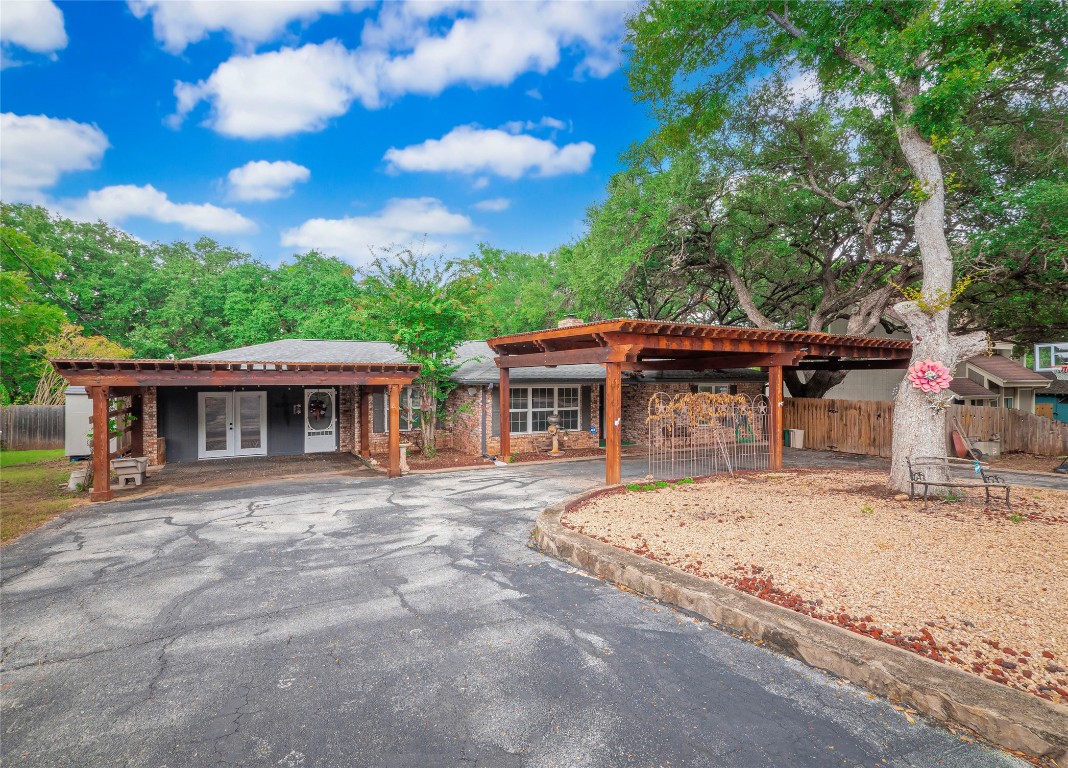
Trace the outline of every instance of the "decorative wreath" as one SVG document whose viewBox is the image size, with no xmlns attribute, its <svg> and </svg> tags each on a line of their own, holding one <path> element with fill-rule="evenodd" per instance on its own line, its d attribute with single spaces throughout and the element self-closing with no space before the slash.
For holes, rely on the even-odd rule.
<svg viewBox="0 0 1068 768">
<path fill-rule="evenodd" d="M 934 361 L 927 359 L 909 368 L 907 377 L 914 388 L 918 388 L 927 393 L 937 393 L 944 389 L 948 388 L 953 379 L 950 370 L 940 361 Z"/>
<path fill-rule="evenodd" d="M 325 419 L 329 412 L 328 402 L 321 395 L 313 395 L 309 400 L 308 406 L 309 416 L 314 419 Z"/>
</svg>

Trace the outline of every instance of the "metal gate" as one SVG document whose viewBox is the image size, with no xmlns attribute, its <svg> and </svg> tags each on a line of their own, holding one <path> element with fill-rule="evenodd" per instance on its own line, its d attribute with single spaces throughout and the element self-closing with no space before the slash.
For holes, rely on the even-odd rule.
<svg viewBox="0 0 1068 768">
<path fill-rule="evenodd" d="M 742 395 L 702 393 L 669 396 L 658 392 L 649 400 L 647 421 L 648 431 L 648 472 L 653 479 L 666 480 L 733 472 L 740 470 L 767 469 L 769 464 L 768 419 L 768 402 L 763 396 L 752 398 Z"/>
</svg>

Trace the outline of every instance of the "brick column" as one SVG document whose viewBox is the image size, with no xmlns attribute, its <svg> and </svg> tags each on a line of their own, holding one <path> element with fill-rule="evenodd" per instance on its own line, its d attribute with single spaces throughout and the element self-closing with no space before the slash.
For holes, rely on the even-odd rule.
<svg viewBox="0 0 1068 768">
<path fill-rule="evenodd" d="M 149 459 L 149 465 L 156 466 L 165 464 L 165 456 L 160 456 L 160 443 L 158 431 L 158 393 L 156 387 L 143 387 L 142 392 L 142 434 L 144 455 Z"/>
<path fill-rule="evenodd" d="M 355 447 L 355 437 L 358 418 L 356 408 L 355 385 L 340 386 L 339 403 L 339 451 L 344 452 L 352 452 Z"/>
</svg>

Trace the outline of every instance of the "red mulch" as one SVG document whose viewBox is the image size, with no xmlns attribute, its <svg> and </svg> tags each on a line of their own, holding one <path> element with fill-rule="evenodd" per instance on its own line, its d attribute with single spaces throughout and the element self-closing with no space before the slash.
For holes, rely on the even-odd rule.
<svg viewBox="0 0 1068 768">
<path fill-rule="evenodd" d="M 444 449 L 438 451 L 434 457 L 429 458 L 417 453 L 409 453 L 407 459 L 409 465 L 412 470 L 423 470 L 475 466 L 484 466 L 491 463 L 482 456 L 474 455 L 450 449 Z M 388 454 L 373 454 L 374 459 L 384 466 L 388 465 Z"/>
</svg>

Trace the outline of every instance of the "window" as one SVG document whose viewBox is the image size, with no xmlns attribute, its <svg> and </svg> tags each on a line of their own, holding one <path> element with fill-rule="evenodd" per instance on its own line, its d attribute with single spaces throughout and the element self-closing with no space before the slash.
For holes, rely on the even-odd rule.
<svg viewBox="0 0 1068 768">
<path fill-rule="evenodd" d="M 698 392 L 707 392 L 715 394 L 732 394 L 731 389 L 732 389 L 731 385 L 698 385 Z"/>
<path fill-rule="evenodd" d="M 560 416 L 560 427 L 565 430 L 578 430 L 580 422 L 580 387 L 510 387 L 510 408 L 509 415 L 511 433 L 522 433 L 543 432 L 547 430 L 549 417 L 555 412 Z"/>
<path fill-rule="evenodd" d="M 1004 408 L 1009 409 L 1013 409 L 1014 405 L 1014 397 L 1004 397 Z"/>
<path fill-rule="evenodd" d="M 416 387 L 402 387 L 400 401 L 400 427 L 401 431 L 416 430 L 420 428 L 420 419 L 421 413 L 419 396 Z"/>
</svg>

